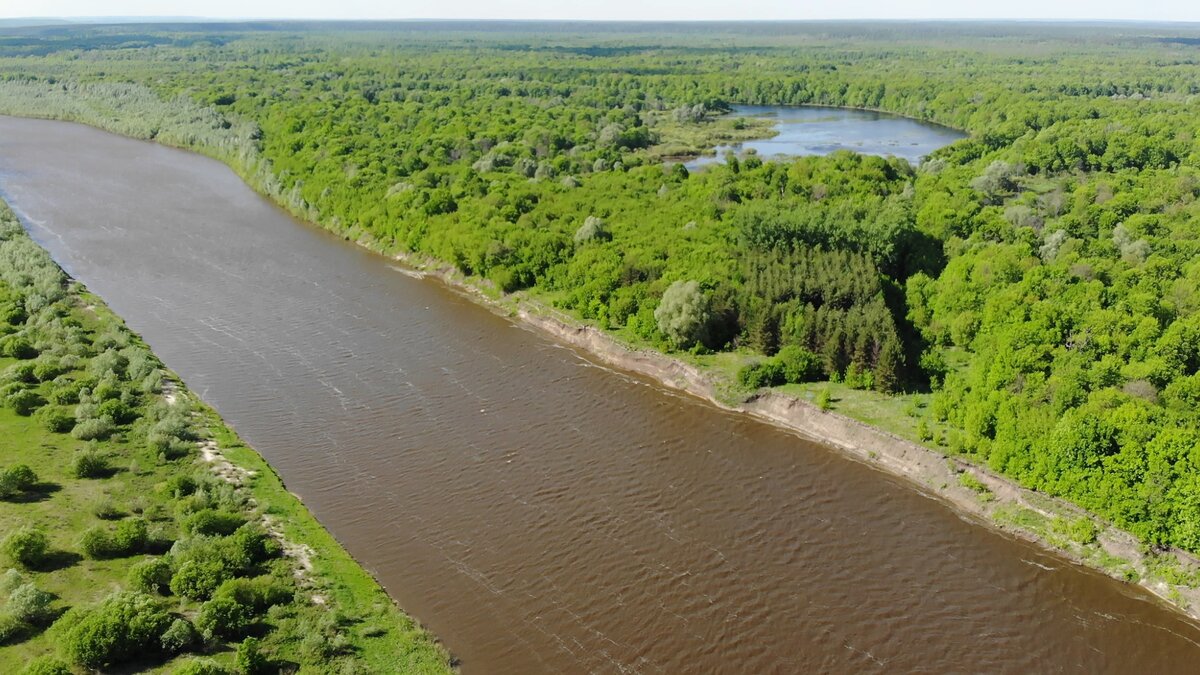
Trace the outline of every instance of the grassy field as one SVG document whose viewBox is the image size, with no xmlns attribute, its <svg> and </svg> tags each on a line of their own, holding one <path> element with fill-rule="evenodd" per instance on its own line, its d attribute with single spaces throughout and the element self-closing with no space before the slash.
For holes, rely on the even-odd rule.
<svg viewBox="0 0 1200 675">
<path fill-rule="evenodd" d="M 397 609 L 385 592 L 312 516 L 261 457 L 177 381 L 101 302 L 65 277 L 1 207 L 0 274 L 0 382 L 0 584 L 0 673 L 126 672 L 237 673 L 306 672 L 450 673 L 450 657 L 428 633 Z"/>
</svg>

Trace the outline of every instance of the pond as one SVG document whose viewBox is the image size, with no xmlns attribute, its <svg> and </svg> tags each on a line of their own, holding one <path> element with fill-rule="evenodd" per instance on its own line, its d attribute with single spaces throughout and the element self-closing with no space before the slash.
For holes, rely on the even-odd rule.
<svg viewBox="0 0 1200 675">
<path fill-rule="evenodd" d="M 754 153 L 764 160 L 810 155 L 825 155 L 840 150 L 849 150 L 863 154 L 900 157 L 915 164 L 934 151 L 966 136 L 957 130 L 885 113 L 852 109 L 808 106 L 735 106 L 730 115 L 736 117 L 767 117 L 776 119 L 777 136 L 714 147 L 717 155 L 697 157 L 684 163 L 690 171 L 714 163 L 724 163 L 726 153 L 731 151 L 740 156 Z"/>
</svg>

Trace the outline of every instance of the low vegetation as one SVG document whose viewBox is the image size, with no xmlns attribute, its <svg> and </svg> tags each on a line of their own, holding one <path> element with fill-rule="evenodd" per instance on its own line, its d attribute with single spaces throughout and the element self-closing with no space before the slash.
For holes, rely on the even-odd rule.
<svg viewBox="0 0 1200 675">
<path fill-rule="evenodd" d="M 26 234 L 8 209 L 0 204 L 0 294 L 6 311 L 0 333 L 7 354 L 0 358 L 0 638 L 0 673 L 61 673 L 140 669 L 203 673 L 334 672 L 449 672 L 447 655 L 418 626 L 397 611 L 374 581 L 326 534 L 254 452 L 240 443 L 211 411 L 193 399 L 119 319 L 65 275 Z M 234 480 L 217 475 L 197 451 L 203 441 L 240 467 Z"/>
</svg>

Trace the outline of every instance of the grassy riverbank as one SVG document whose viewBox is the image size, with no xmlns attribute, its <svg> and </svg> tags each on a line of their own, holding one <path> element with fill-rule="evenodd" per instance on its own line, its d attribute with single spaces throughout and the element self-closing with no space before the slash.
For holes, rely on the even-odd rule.
<svg viewBox="0 0 1200 675">
<path fill-rule="evenodd" d="M 26 234 L 5 206 L 0 207 L 0 429 L 0 672 L 19 673 L 29 664 L 61 668 L 31 671 L 43 673 L 115 668 L 164 672 L 271 672 L 298 668 L 302 672 L 450 672 L 449 657 L 430 635 L 399 611 L 375 581 L 345 551 L 286 488 L 267 463 L 180 383 L 99 299 L 68 278 Z"/>
</svg>

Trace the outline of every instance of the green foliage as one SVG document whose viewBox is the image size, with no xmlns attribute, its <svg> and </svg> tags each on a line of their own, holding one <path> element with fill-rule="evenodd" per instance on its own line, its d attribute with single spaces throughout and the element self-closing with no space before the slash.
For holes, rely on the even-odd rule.
<svg viewBox="0 0 1200 675">
<path fill-rule="evenodd" d="M 260 641 L 251 637 L 245 639 L 238 647 L 235 657 L 235 668 L 240 675 L 260 675 L 266 672 L 269 666 L 268 660 L 261 650 Z"/>
<path fill-rule="evenodd" d="M 26 416 L 30 416 L 40 407 L 45 404 L 45 400 L 38 394 L 32 390 L 22 389 L 14 392 L 8 395 L 4 400 L 5 405 L 10 408 L 19 415 Z"/>
<path fill-rule="evenodd" d="M 196 626 L 206 639 L 221 638 L 227 639 L 241 637 L 252 621 L 252 613 L 248 607 L 227 596 L 217 596 L 206 602 L 201 608 L 195 620 Z"/>
<path fill-rule="evenodd" d="M 209 598 L 226 579 L 230 578 L 231 574 L 227 568 L 218 561 L 208 561 L 186 560 L 177 568 L 170 581 L 170 588 L 173 593 L 194 600 L 201 600 Z"/>
<path fill-rule="evenodd" d="M 199 642 L 200 636 L 191 623 L 181 618 L 176 618 L 162 635 L 160 641 L 160 646 L 165 653 L 174 655 L 187 651 Z"/>
<path fill-rule="evenodd" d="M 90 448 L 77 453 L 72 461 L 72 474 L 78 478 L 102 478 L 107 476 L 110 471 L 107 457 L 101 452 Z"/>
<path fill-rule="evenodd" d="M 43 531 L 27 526 L 22 526 L 8 533 L 0 543 L 0 549 L 12 564 L 27 569 L 36 569 L 44 562 L 49 552 L 49 541 Z"/>
<path fill-rule="evenodd" d="M 222 536 L 231 534 L 246 523 L 246 519 L 239 514 L 219 511 L 212 509 L 204 509 L 194 513 L 186 518 L 182 524 L 185 531 L 196 535 L 217 535 Z"/>
<path fill-rule="evenodd" d="M 676 347 L 687 347 L 703 340 L 708 319 L 708 301 L 695 281 L 675 281 L 668 287 L 654 313 L 658 328 Z"/>
<path fill-rule="evenodd" d="M 38 657 L 29 662 L 21 672 L 20 675 L 73 675 L 71 670 L 66 662 L 54 656 L 48 655 Z"/>
<path fill-rule="evenodd" d="M 186 661 L 176 669 L 172 671 L 172 675 L 231 675 L 231 671 L 212 659 L 206 658 L 193 658 Z"/>
<path fill-rule="evenodd" d="M 168 591 L 172 577 L 172 569 L 169 561 L 161 557 L 146 558 L 132 567 L 129 574 L 129 584 L 135 590 L 150 594 L 162 594 Z"/>
<path fill-rule="evenodd" d="M 41 408 L 34 414 L 43 428 L 54 433 L 68 433 L 72 430 L 76 423 L 74 416 L 61 407 L 47 405 Z"/>
<path fill-rule="evenodd" d="M 38 476 L 30 467 L 24 464 L 18 464 L 0 471 L 0 500 L 7 500 L 15 498 L 33 489 L 38 483 Z"/>
<path fill-rule="evenodd" d="M 123 663 L 136 658 L 148 656 L 147 649 L 154 650 L 172 620 L 157 600 L 144 594 L 133 592 L 119 592 L 110 596 L 94 607 L 72 609 L 62 620 L 61 644 L 65 655 L 74 663 L 82 667 L 96 669 Z"/>
</svg>

